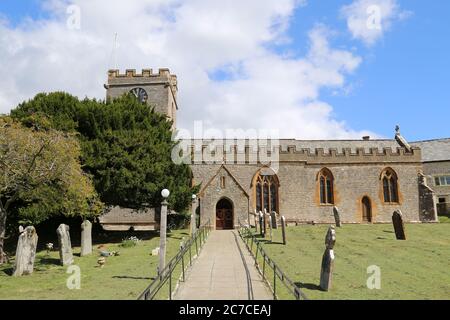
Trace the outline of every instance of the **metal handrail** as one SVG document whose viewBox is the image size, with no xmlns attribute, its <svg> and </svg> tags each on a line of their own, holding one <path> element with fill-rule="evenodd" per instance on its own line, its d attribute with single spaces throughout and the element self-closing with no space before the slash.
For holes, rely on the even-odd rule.
<svg viewBox="0 0 450 320">
<path fill-rule="evenodd" d="M 272 291 L 274 300 L 278 300 L 277 291 L 277 277 L 281 282 L 295 298 L 297 300 L 309 300 L 306 296 L 302 291 L 282 270 L 269 256 L 266 252 L 262 247 L 261 242 L 259 241 L 248 227 L 243 225 L 239 221 L 239 233 L 247 248 L 251 254 L 255 261 L 255 265 Z M 266 264 L 273 269 L 273 279 L 268 279 L 266 275 Z M 262 256 L 263 260 L 263 264 L 262 269 L 258 262 L 258 253 Z M 256 254 L 253 253 L 253 247 L 256 242 Z M 249 244 L 250 240 L 252 242 Z"/>
<path fill-rule="evenodd" d="M 165 268 L 162 271 L 142 293 L 137 300 L 153 300 L 163 286 L 169 281 L 169 300 L 172 300 L 172 276 L 175 269 L 181 261 L 182 276 L 182 280 L 185 281 L 185 274 L 186 268 L 185 259 L 185 255 L 189 253 L 189 263 L 192 267 L 192 261 L 197 257 L 211 230 L 210 219 L 208 222 L 199 228 L 194 235 L 192 235 L 175 256 L 167 263 Z M 191 248 L 195 246 L 195 254 L 193 257 Z"/>
</svg>

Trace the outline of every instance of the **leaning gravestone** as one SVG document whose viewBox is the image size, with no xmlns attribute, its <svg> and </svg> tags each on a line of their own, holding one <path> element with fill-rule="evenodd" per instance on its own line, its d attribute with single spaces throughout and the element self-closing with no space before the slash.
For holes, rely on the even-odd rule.
<svg viewBox="0 0 450 320">
<path fill-rule="evenodd" d="M 82 223 L 81 228 L 81 256 L 86 256 L 92 254 L 92 223 L 88 220 L 86 220 Z"/>
<path fill-rule="evenodd" d="M 60 261 L 63 266 L 72 264 L 73 262 L 73 255 L 72 250 L 69 230 L 70 230 L 69 226 L 65 225 L 66 224 L 62 224 L 58 227 L 57 231 L 59 246 Z"/>
<path fill-rule="evenodd" d="M 277 229 L 278 228 L 277 219 L 276 220 L 277 216 L 276 212 L 272 212 L 271 215 L 272 227 L 273 229 Z"/>
<path fill-rule="evenodd" d="M 25 229 L 22 228 L 19 238 L 16 251 L 15 265 L 14 267 L 13 276 L 17 276 L 28 275 L 33 273 L 38 237 L 36 231 L 34 227 L 30 226 Z"/>
<path fill-rule="evenodd" d="M 286 245 L 287 244 L 286 237 L 286 220 L 284 216 L 282 216 L 281 219 L 282 236 L 283 241 L 283 245 Z"/>
<path fill-rule="evenodd" d="M 322 261 L 320 281 L 320 287 L 322 290 L 327 291 L 331 288 L 332 280 L 333 267 L 335 258 L 333 249 L 336 241 L 335 227 L 330 226 L 327 233 L 325 240 L 326 249 L 325 250 Z"/>
<path fill-rule="evenodd" d="M 400 210 L 396 210 L 393 214 L 392 219 L 395 232 L 397 241 L 398 240 L 406 240 L 405 228 L 404 227 L 402 212 Z"/>
<path fill-rule="evenodd" d="M 333 212 L 335 220 L 335 223 L 337 227 L 341 227 L 341 225 L 340 214 L 338 209 L 335 205 L 333 208 Z"/>
</svg>

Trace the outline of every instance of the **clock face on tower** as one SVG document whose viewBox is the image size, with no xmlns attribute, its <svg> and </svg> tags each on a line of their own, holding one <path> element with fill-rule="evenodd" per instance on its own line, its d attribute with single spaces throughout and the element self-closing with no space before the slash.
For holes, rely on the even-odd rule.
<svg viewBox="0 0 450 320">
<path fill-rule="evenodd" d="M 148 96 L 146 91 L 142 88 L 135 88 L 130 91 L 141 103 L 143 103 L 147 102 Z"/>
</svg>

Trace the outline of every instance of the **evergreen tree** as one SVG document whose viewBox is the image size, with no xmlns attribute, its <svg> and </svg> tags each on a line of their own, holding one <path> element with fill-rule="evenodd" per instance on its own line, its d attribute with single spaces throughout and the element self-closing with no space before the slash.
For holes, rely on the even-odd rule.
<svg viewBox="0 0 450 320">
<path fill-rule="evenodd" d="M 191 201 L 191 194 L 198 192 L 198 187 L 191 187 L 191 171 L 187 165 L 175 165 L 171 159 L 171 150 L 177 144 L 172 139 L 171 123 L 164 115 L 157 113 L 146 105 L 140 103 L 132 94 L 107 102 L 86 99 L 82 101 L 66 93 L 38 94 L 34 99 L 18 106 L 11 114 L 15 118 L 19 119 L 28 126 L 49 127 L 59 130 L 78 133 L 82 151 L 81 162 L 85 171 L 93 176 L 95 187 L 102 201 L 108 205 L 119 205 L 133 208 L 158 207 L 162 200 L 160 193 L 162 189 L 167 188 L 171 191 L 169 206 L 176 211 L 181 212 L 187 209 Z"/>
</svg>

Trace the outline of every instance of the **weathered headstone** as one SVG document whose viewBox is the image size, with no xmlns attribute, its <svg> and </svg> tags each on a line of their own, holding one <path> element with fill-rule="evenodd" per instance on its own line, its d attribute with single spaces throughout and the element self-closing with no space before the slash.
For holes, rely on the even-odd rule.
<svg viewBox="0 0 450 320">
<path fill-rule="evenodd" d="M 277 220 L 277 216 L 276 212 L 273 211 L 271 214 L 272 227 L 273 229 L 277 229 L 278 227 Z"/>
<path fill-rule="evenodd" d="M 36 250 L 38 238 L 36 231 L 34 227 L 31 226 L 24 229 L 23 228 L 18 241 L 16 252 L 15 264 L 13 274 L 13 276 L 19 276 L 32 274 L 34 269 L 34 263 L 36 254 Z"/>
<path fill-rule="evenodd" d="M 264 209 L 263 218 L 264 236 L 266 235 L 267 229 L 267 211 L 268 210 Z"/>
<path fill-rule="evenodd" d="M 271 243 L 273 239 L 272 221 L 272 218 L 270 214 L 268 217 L 269 229 L 269 233 Z"/>
<path fill-rule="evenodd" d="M 339 227 L 341 227 L 341 223 L 340 214 L 338 209 L 335 205 L 333 208 L 333 212 L 336 226 Z"/>
<path fill-rule="evenodd" d="M 85 220 L 81 225 L 81 256 L 86 256 L 92 254 L 92 224 L 89 220 Z"/>
<path fill-rule="evenodd" d="M 62 224 L 58 227 L 57 231 L 59 247 L 60 261 L 60 262 L 63 266 L 70 265 L 73 263 L 73 256 L 70 237 L 69 226 L 65 225 L 66 224 Z"/>
<path fill-rule="evenodd" d="M 198 205 L 198 200 L 196 195 L 193 195 L 192 198 L 193 199 L 191 209 L 191 220 L 190 224 L 191 228 L 190 229 L 191 235 L 193 235 L 196 233 L 197 229 L 197 216 L 196 212 Z"/>
<path fill-rule="evenodd" d="M 286 220 L 284 216 L 282 216 L 281 219 L 282 236 L 283 245 L 286 245 L 287 244 L 286 237 Z"/>
<path fill-rule="evenodd" d="M 328 291 L 331 287 L 332 283 L 332 279 L 333 267 L 335 258 L 333 249 L 336 241 L 336 237 L 335 230 L 334 226 L 330 226 L 326 235 L 325 242 L 326 248 L 323 256 L 321 268 L 320 283 L 320 288 L 325 291 Z"/>
<path fill-rule="evenodd" d="M 406 235 L 404 225 L 402 212 L 400 210 L 396 210 L 393 214 L 392 219 L 395 232 L 397 241 L 398 240 L 406 240 Z"/>
<path fill-rule="evenodd" d="M 262 236 L 264 236 L 264 228 L 263 226 L 264 222 L 263 218 L 263 214 L 261 211 L 259 214 L 259 218 L 260 234 Z"/>
</svg>

